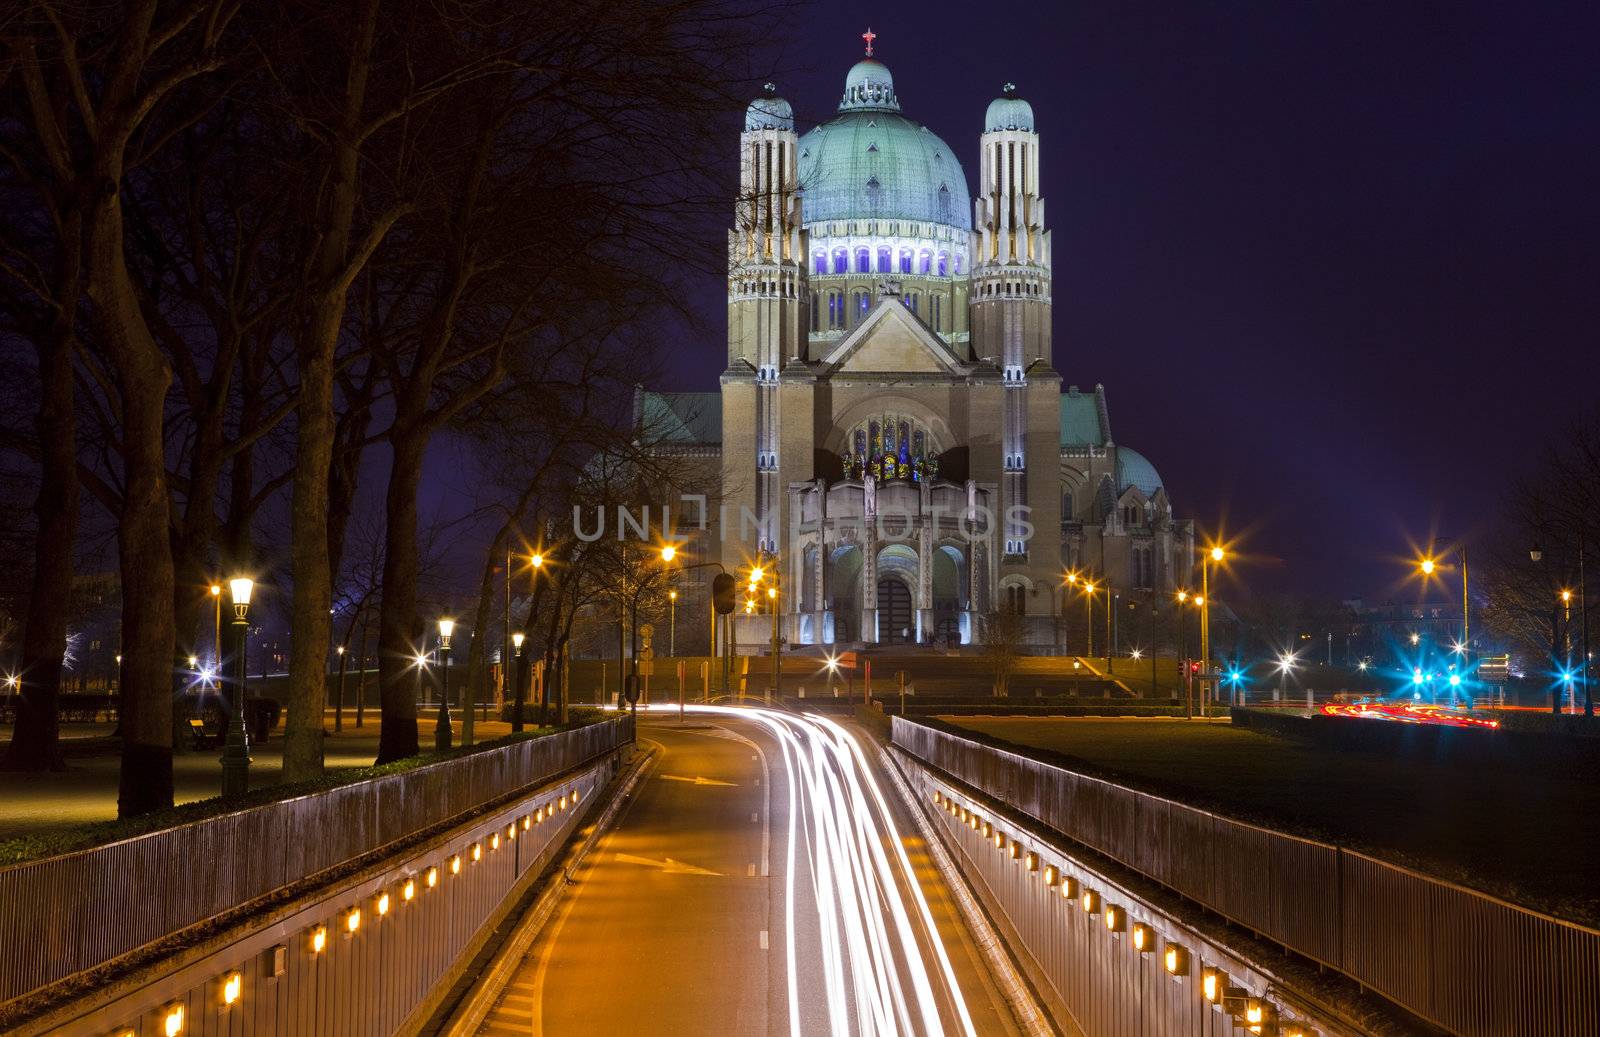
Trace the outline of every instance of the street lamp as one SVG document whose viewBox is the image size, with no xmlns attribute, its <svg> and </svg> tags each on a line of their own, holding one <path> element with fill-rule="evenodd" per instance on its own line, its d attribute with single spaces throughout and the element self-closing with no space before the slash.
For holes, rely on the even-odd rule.
<svg viewBox="0 0 1600 1037">
<path fill-rule="evenodd" d="M 768 588 L 768 595 L 772 617 L 771 643 L 772 659 L 772 681 L 766 698 L 769 706 L 779 694 L 780 667 L 779 594 L 775 572 L 772 584 Z"/>
<path fill-rule="evenodd" d="M 1209 570 L 1211 565 L 1221 563 L 1226 557 L 1226 550 L 1221 545 L 1213 545 L 1202 558 L 1202 591 L 1197 603 L 1201 609 L 1200 649 L 1202 713 L 1205 707 L 1206 676 L 1209 672 L 1210 662 L 1209 623 Z"/>
<path fill-rule="evenodd" d="M 222 585 L 213 583 L 209 587 L 209 591 L 214 603 L 214 637 L 213 646 L 215 670 L 220 673 L 222 667 L 221 650 L 220 643 L 221 605 Z"/>
<path fill-rule="evenodd" d="M 1093 652 L 1092 636 L 1093 632 L 1092 607 L 1093 596 L 1097 589 L 1096 585 L 1085 578 L 1083 588 L 1086 604 L 1086 658 L 1092 658 Z"/>
<path fill-rule="evenodd" d="M 249 609 L 254 583 L 249 577 L 238 577 L 229 581 L 234 613 L 233 625 L 236 639 L 235 684 L 232 696 L 231 713 L 222 759 L 222 793 L 224 797 L 241 796 L 247 791 L 250 760 L 248 738 L 245 722 L 245 703 L 247 691 L 246 648 Z"/>
<path fill-rule="evenodd" d="M 673 588 L 669 593 L 669 657 L 676 658 L 675 645 L 675 610 L 679 592 Z M 663 558 L 670 561 L 666 556 L 667 549 L 663 549 Z"/>
<path fill-rule="evenodd" d="M 441 689 L 436 721 L 435 738 L 436 751 L 444 752 L 452 747 L 453 739 L 448 700 L 448 680 L 451 639 L 454 627 L 454 620 L 447 618 L 440 618 L 437 622 L 442 663 Z"/>
<path fill-rule="evenodd" d="M 519 630 L 511 635 L 515 653 L 516 669 L 514 676 L 514 703 L 511 730 L 515 732 L 522 732 L 524 724 L 523 714 L 524 698 L 524 656 L 523 649 L 525 634 Z"/>
<path fill-rule="evenodd" d="M 1462 583 L 1462 631 L 1460 641 L 1464 648 L 1461 654 L 1465 662 L 1470 644 L 1469 584 L 1468 554 L 1465 544 L 1446 538 L 1439 542 L 1453 545 L 1460 558 Z M 1432 550 L 1418 562 L 1418 570 L 1424 578 L 1432 576 L 1438 567 Z"/>
<path fill-rule="evenodd" d="M 346 646 L 340 643 L 335 649 L 338 657 L 339 669 L 335 699 L 335 733 L 342 732 L 342 716 L 345 682 L 347 669 Z"/>
<path fill-rule="evenodd" d="M 1594 700 L 1589 692 L 1589 581 L 1584 574 L 1584 537 L 1579 530 L 1578 537 L 1578 611 L 1579 621 L 1582 625 L 1582 639 L 1578 646 L 1582 654 L 1582 681 L 1584 685 L 1584 716 L 1591 717 L 1596 714 Z M 1571 656 L 1571 642 L 1573 635 L 1571 624 L 1571 611 L 1566 612 L 1566 680 L 1573 680 L 1573 660 Z M 1528 559 L 1539 562 L 1544 559 L 1544 551 L 1535 543 L 1528 551 Z M 1550 705 L 1551 712 L 1563 712 L 1560 691 L 1554 691 Z M 1571 601 L 1572 591 L 1562 591 L 1562 605 Z M 1553 636 L 1550 640 L 1550 655 L 1555 655 L 1555 640 Z M 1549 626 L 1555 627 L 1555 619 L 1551 618 Z"/>
<path fill-rule="evenodd" d="M 1296 655 L 1292 652 L 1281 652 L 1277 664 L 1279 675 L 1278 700 L 1282 699 L 1285 692 L 1285 677 L 1294 667 L 1296 660 Z"/>
</svg>

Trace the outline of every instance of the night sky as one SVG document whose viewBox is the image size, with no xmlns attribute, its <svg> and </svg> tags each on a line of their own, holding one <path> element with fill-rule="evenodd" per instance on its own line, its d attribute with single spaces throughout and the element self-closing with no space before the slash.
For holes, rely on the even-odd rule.
<svg viewBox="0 0 1600 1037">
<path fill-rule="evenodd" d="M 1600 309 L 1600 60 L 1600 4 L 1230 3 L 988 5 L 923 1 L 915 4 L 815 3 L 798 9 L 777 85 L 796 106 L 802 132 L 831 115 L 869 22 L 907 116 L 927 124 L 956 148 L 972 184 L 984 109 L 1007 80 L 1033 105 L 1041 134 L 1047 224 L 1053 231 L 1055 364 L 1066 384 L 1107 385 L 1114 437 L 1152 458 L 1183 517 L 1242 538 L 1241 579 L 1254 588 L 1382 598 L 1396 593 L 1400 555 L 1431 532 L 1483 536 L 1520 469 L 1595 390 Z M 725 361 L 725 285 L 711 277 L 691 301 L 703 324 L 698 330 L 674 329 L 667 388 L 712 389 Z"/>
</svg>

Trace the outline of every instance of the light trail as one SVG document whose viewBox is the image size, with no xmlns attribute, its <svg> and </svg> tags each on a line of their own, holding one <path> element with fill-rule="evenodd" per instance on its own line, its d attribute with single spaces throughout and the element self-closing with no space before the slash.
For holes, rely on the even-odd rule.
<svg viewBox="0 0 1600 1037">
<path fill-rule="evenodd" d="M 1333 703 L 1322 706 L 1321 711 L 1324 715 L 1465 728 L 1498 729 L 1500 722 L 1476 717 L 1461 710 L 1423 703 L 1372 703 L 1343 704 Z"/>
<path fill-rule="evenodd" d="M 800 989 L 799 963 L 803 959 L 820 963 L 829 1032 L 837 1037 L 923 1034 L 938 1037 L 950 1032 L 977 1037 L 972 1019 L 920 882 L 906 853 L 886 797 L 854 736 L 833 720 L 763 708 L 690 705 L 686 710 L 759 722 L 780 745 L 789 786 L 785 885 L 786 967 L 791 1035 L 801 1037 L 801 997 L 815 998 L 819 991 Z M 796 913 L 808 908 L 816 914 L 815 943 L 801 937 Z M 796 892 L 798 874 L 808 874 L 814 895 L 810 905 L 799 904 Z M 955 1017 L 951 1022 L 941 1010 L 940 988 Z M 677 711 L 676 705 L 653 707 L 662 712 Z"/>
</svg>

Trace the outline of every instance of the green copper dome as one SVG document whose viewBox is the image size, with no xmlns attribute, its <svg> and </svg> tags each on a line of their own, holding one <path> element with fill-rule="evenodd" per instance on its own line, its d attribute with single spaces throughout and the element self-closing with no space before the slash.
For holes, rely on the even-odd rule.
<svg viewBox="0 0 1600 1037">
<path fill-rule="evenodd" d="M 792 131 L 794 127 L 793 111 L 790 103 L 776 94 L 773 84 L 768 83 L 764 96 L 751 102 L 747 108 L 745 119 L 745 132 L 773 129 L 777 130 Z"/>
<path fill-rule="evenodd" d="M 1001 97 L 995 99 L 988 107 L 985 118 L 985 132 L 993 132 L 1010 130 L 1031 132 L 1035 130 L 1033 109 L 1029 103 L 1016 95 L 1016 89 L 1013 84 L 1007 83 Z"/>
<path fill-rule="evenodd" d="M 964 230 L 971 229 L 971 209 L 965 173 L 948 144 L 925 127 L 899 114 L 889 69 L 869 59 L 852 67 L 838 117 L 804 134 L 799 141 L 799 172 L 805 224 L 854 219 L 898 219 L 930 222 Z"/>
<path fill-rule="evenodd" d="M 1119 445 L 1117 449 L 1117 479 L 1119 491 L 1131 486 L 1139 489 L 1147 496 L 1153 496 L 1163 485 L 1160 476 L 1151 462 L 1142 454 L 1131 448 Z"/>
</svg>

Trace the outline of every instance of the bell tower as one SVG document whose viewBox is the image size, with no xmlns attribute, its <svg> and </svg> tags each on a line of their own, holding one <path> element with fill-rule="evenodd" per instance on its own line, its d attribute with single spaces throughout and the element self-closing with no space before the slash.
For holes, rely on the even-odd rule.
<svg viewBox="0 0 1600 1037">
<path fill-rule="evenodd" d="M 779 375 L 789 361 L 807 359 L 807 303 L 806 240 L 801 219 L 797 151 L 792 107 L 768 83 L 765 95 L 749 104 L 741 137 L 741 178 L 735 225 L 729 234 L 728 293 L 728 367 L 723 377 L 725 397 L 749 395 L 751 440 L 754 458 L 753 510 L 767 530 L 761 548 L 776 551 L 781 508 Z"/>
<path fill-rule="evenodd" d="M 1045 230 L 1043 201 L 1039 186 L 1039 140 L 1030 106 L 1009 83 L 988 108 L 981 143 L 979 190 L 974 202 L 975 225 L 970 296 L 973 354 L 990 359 L 1001 368 L 1005 387 L 1002 436 L 1002 503 L 1005 508 L 1028 504 L 1028 403 L 1030 379 L 1052 375 L 1050 316 L 1051 299 L 1050 234 Z M 1020 523 L 1005 529 L 1005 554 L 1024 555 L 1027 550 Z"/>
</svg>

